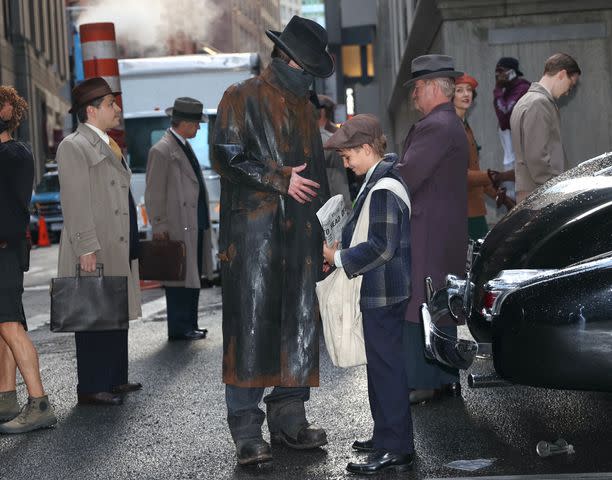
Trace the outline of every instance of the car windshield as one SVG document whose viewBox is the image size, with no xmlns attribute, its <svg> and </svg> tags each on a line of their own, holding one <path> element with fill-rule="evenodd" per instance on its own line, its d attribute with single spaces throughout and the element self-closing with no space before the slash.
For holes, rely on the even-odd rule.
<svg viewBox="0 0 612 480">
<path fill-rule="evenodd" d="M 151 146 L 158 142 L 170 126 L 170 117 L 162 117 L 136 118 L 126 120 L 126 138 L 128 154 L 128 162 L 133 173 L 145 173 L 149 150 Z M 210 123 L 201 123 L 195 138 L 189 140 L 202 168 L 211 168 L 209 152 L 209 131 Z"/>
<path fill-rule="evenodd" d="M 58 175 L 45 175 L 37 186 L 35 190 L 36 194 L 43 193 L 59 192 L 60 187 L 59 184 L 59 179 Z"/>
</svg>

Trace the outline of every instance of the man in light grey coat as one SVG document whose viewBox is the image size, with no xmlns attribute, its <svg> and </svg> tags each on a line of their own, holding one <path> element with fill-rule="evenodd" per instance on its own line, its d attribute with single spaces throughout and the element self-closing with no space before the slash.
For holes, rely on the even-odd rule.
<svg viewBox="0 0 612 480">
<path fill-rule="evenodd" d="M 510 119 L 513 146 L 516 156 L 515 172 L 516 186 L 516 199 L 517 203 L 523 200 L 536 188 L 563 172 L 565 165 L 565 154 L 561 138 L 561 130 L 559 109 L 556 102 L 560 97 L 569 93 L 577 84 L 581 71 L 576 61 L 569 55 L 557 52 L 546 61 L 543 75 L 539 82 L 533 82 L 525 95 L 517 102 Z"/>
<path fill-rule="evenodd" d="M 184 242 L 186 253 L 186 281 L 164 281 L 167 304 L 168 334 L 170 340 L 196 340 L 205 338 L 207 332 L 198 328 L 198 308 L 201 275 L 212 278 L 211 235 L 207 193 L 200 164 L 187 139 L 195 138 L 201 122 L 207 122 L 207 117 L 203 112 L 203 103 L 188 97 L 176 98 L 174 106 L 165 110 L 171 118 L 171 127 L 150 150 L 147 164 L 145 202 L 152 226 L 154 240 L 172 239 Z"/>
<path fill-rule="evenodd" d="M 126 276 L 128 281 L 129 319 L 141 316 L 138 259 L 138 235 L 135 207 L 129 188 L 131 173 L 117 144 L 106 132 L 119 124 L 121 110 L 115 101 L 115 94 L 103 78 L 97 77 L 85 81 L 73 89 L 73 105 L 71 110 L 80 120 L 77 129 L 60 143 L 56 156 L 61 187 L 61 203 L 64 221 L 59 250 L 58 277 L 71 277 L 75 275 L 75 266 L 79 265 L 83 272 L 96 272 L 96 264 L 103 264 L 103 275 Z M 126 329 L 107 331 L 84 331 L 75 333 L 78 380 L 77 391 L 79 404 L 118 405 L 122 403 L 122 394 L 143 388 L 140 383 L 128 383 L 128 333 Z"/>
</svg>

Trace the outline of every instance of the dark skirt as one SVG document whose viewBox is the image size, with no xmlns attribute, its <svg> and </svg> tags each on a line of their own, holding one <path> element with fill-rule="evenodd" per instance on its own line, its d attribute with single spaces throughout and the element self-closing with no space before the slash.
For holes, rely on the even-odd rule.
<svg viewBox="0 0 612 480">
<path fill-rule="evenodd" d="M 19 262 L 18 251 L 12 248 L 0 248 L 0 323 L 9 322 L 19 322 L 23 324 L 25 330 L 27 330 L 27 326 L 22 301 L 24 275 Z"/>
<path fill-rule="evenodd" d="M 480 216 L 476 217 L 472 217 L 468 218 L 468 234 L 469 238 L 473 240 L 477 240 L 484 237 L 488 233 L 489 229 L 486 220 L 486 216 Z"/>
<path fill-rule="evenodd" d="M 404 322 L 404 345 L 409 388 L 412 390 L 417 389 L 437 389 L 447 384 L 459 382 L 459 375 L 458 370 L 447 367 L 433 360 L 427 359 L 423 353 L 425 348 L 423 334 L 423 325 L 419 323 Z M 457 336 L 457 326 L 446 326 L 438 328 L 449 336 Z"/>
</svg>

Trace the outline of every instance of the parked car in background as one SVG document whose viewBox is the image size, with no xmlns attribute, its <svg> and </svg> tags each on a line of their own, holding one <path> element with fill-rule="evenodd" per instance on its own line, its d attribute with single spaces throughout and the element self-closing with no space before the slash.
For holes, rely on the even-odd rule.
<svg viewBox="0 0 612 480">
<path fill-rule="evenodd" d="M 30 230 L 33 244 L 37 244 L 38 238 L 40 217 L 43 216 L 45 220 L 48 233 L 50 240 L 56 242 L 59 240 L 63 226 L 63 216 L 60 201 L 60 192 L 59 177 L 56 169 L 44 174 L 39 184 L 35 187 L 30 204 Z"/>
<path fill-rule="evenodd" d="M 491 350 L 495 372 L 503 379 L 513 383 L 549 388 L 590 390 L 612 392 L 612 251 L 612 153 L 607 153 L 583 163 L 546 183 L 506 215 L 486 236 L 469 249 L 466 278 L 447 276 L 445 287 L 436 291 L 426 282 L 429 302 L 421 307 L 427 356 L 454 367 L 468 369 L 478 351 Z M 437 321 L 446 315 L 465 318 L 475 341 L 445 336 L 436 326 Z"/>
</svg>

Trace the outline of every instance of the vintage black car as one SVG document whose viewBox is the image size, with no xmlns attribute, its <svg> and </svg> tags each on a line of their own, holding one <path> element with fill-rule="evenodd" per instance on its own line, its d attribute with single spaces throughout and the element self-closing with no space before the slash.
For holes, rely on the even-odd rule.
<svg viewBox="0 0 612 480">
<path fill-rule="evenodd" d="M 490 351 L 497 375 L 509 382 L 540 387 L 612 392 L 612 152 L 587 161 L 546 183 L 511 211 L 481 240 L 472 244 L 468 250 L 466 279 L 448 275 L 445 287 L 435 292 L 427 279 L 428 302 L 421 307 L 427 356 L 455 368 L 467 369 L 478 352 Z M 438 320 L 448 314 L 457 319 L 464 317 L 475 341 L 448 337 L 435 327 Z"/>
</svg>

